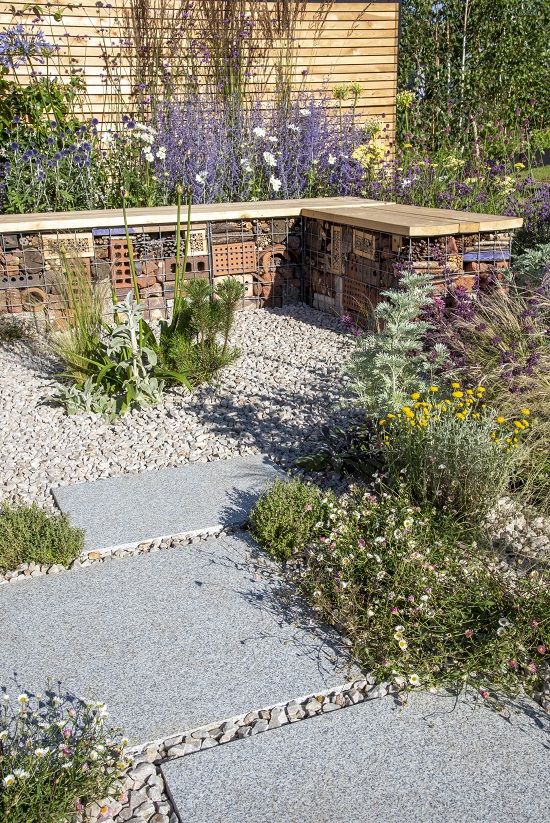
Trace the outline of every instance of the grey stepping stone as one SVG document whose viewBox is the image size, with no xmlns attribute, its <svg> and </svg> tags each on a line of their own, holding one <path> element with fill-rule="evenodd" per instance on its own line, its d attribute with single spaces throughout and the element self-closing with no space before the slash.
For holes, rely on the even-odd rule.
<svg viewBox="0 0 550 823">
<path fill-rule="evenodd" d="M 258 494 L 264 489 L 268 480 L 285 474 L 264 455 L 251 455 L 228 460 L 193 464 L 135 474 L 120 474 L 107 479 L 55 488 L 52 492 L 59 508 L 70 515 L 72 525 L 86 529 L 86 548 L 101 549 L 171 535 L 210 529 L 242 523 L 246 518 Z"/>
<path fill-rule="evenodd" d="M 535 823 L 548 820 L 548 718 L 540 708 L 526 701 L 509 721 L 483 707 L 473 708 L 460 700 L 456 707 L 453 698 L 421 694 L 411 696 L 409 708 L 398 707 L 391 697 L 354 706 L 201 752 L 163 765 L 162 771 L 181 820 L 192 823 L 372 823 Z"/>
<path fill-rule="evenodd" d="M 85 696 L 92 685 L 98 700 L 105 701 L 113 724 L 122 728 L 132 742 L 145 742 L 319 691 L 347 682 L 344 659 L 334 644 L 335 637 L 310 624 L 311 616 L 300 599 L 273 576 L 274 565 L 261 553 L 258 559 L 261 569 L 248 558 L 256 549 L 252 539 L 238 536 L 200 541 L 151 554 L 139 555 L 73 570 L 58 575 L 30 578 L 0 588 L 0 681 L 14 697 L 24 689 L 43 691 L 47 675 L 61 682 L 61 689 Z"/>
</svg>

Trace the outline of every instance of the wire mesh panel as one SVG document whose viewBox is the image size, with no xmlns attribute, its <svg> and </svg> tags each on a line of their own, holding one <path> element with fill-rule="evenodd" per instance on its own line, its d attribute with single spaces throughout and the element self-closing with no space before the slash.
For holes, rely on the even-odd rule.
<svg viewBox="0 0 550 823">
<path fill-rule="evenodd" d="M 38 232 L 26 234 L 0 235 L 0 313 L 43 312 L 57 325 L 63 325 L 71 316 L 70 300 L 77 299 L 78 291 L 88 284 L 103 297 L 106 316 L 112 316 L 113 298 L 121 302 L 136 284 L 146 319 L 158 319 L 169 315 L 173 305 L 176 276 L 178 239 L 175 226 L 148 226 L 126 229 L 122 227 L 83 231 Z M 188 254 L 184 261 L 186 227 L 180 229 L 180 266 L 184 280 L 203 278 L 209 281 L 213 290 L 227 277 L 233 277 L 244 285 L 244 296 L 238 308 L 279 306 L 302 299 L 304 270 L 302 264 L 302 218 L 281 218 L 232 221 L 219 221 L 191 225 Z M 132 260 L 136 277 L 132 277 Z"/>
<path fill-rule="evenodd" d="M 387 232 L 352 227 L 319 219 L 305 218 L 304 229 L 305 291 L 307 301 L 316 308 L 339 314 L 348 313 L 356 316 L 368 314 L 383 297 L 383 291 L 397 286 L 400 272 L 406 267 L 413 267 L 415 271 L 429 273 L 437 293 L 447 297 L 459 287 L 464 290 L 498 288 L 504 276 L 503 271 L 510 266 L 512 236 L 510 231 L 418 238 L 411 238 Z"/>
</svg>

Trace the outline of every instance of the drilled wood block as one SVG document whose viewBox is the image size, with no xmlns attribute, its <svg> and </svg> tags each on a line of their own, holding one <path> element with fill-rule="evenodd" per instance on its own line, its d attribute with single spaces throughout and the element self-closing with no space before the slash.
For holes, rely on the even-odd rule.
<svg viewBox="0 0 550 823">
<path fill-rule="evenodd" d="M 244 242 L 242 243 L 235 243 L 213 246 L 213 272 L 215 277 L 222 275 L 242 274 L 258 272 L 258 257 L 255 244 L 254 242 Z"/>
</svg>

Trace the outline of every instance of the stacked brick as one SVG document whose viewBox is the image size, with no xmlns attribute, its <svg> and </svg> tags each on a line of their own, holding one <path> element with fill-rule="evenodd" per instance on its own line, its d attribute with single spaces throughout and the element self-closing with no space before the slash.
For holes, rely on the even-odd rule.
<svg viewBox="0 0 550 823">
<path fill-rule="evenodd" d="M 141 301 L 148 319 L 157 319 L 167 314 L 173 304 L 176 275 L 176 233 L 174 229 L 130 229 L 130 249 L 124 228 L 79 233 L 69 232 L 0 236 L 0 313 L 43 312 L 57 325 L 64 325 L 71 313 L 61 284 L 64 263 L 71 265 L 76 261 L 94 286 L 101 290 L 108 311 L 113 294 L 122 301 L 133 287 L 130 259 L 132 253 Z M 303 272 L 301 263 L 302 235 L 300 218 L 192 224 L 190 236 L 190 248 L 183 275 L 185 279 L 206 278 L 213 287 L 227 277 L 234 277 L 244 285 L 245 295 L 240 307 L 278 306 L 301 299 Z M 182 231 L 180 264 L 183 270 L 185 235 Z"/>
<path fill-rule="evenodd" d="M 383 291 L 396 285 L 399 272 L 406 266 L 414 266 L 414 270 L 427 272 L 431 275 L 435 291 L 449 298 L 458 287 L 469 290 L 477 286 L 483 289 L 494 288 L 503 277 L 503 270 L 509 267 L 511 238 L 509 232 L 420 238 L 410 238 L 385 232 L 359 229 L 309 217 L 305 222 L 304 239 L 308 299 L 315 307 L 330 311 L 359 313 L 379 302 Z"/>
</svg>

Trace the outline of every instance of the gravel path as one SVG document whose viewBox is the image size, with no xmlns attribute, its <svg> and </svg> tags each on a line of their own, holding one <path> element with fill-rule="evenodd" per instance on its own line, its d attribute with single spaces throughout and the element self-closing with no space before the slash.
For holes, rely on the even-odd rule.
<svg viewBox="0 0 550 823">
<path fill-rule="evenodd" d="M 63 411 L 44 402 L 56 387 L 55 372 L 60 369 L 52 360 L 22 344 L 0 347 L 0 446 L 3 495 L 53 507 L 50 487 L 194 462 L 224 459 L 235 455 L 264 452 L 289 467 L 297 454 L 308 450 L 307 441 L 316 440 L 320 424 L 343 415 L 335 407 L 343 388 L 342 368 L 352 349 L 352 342 L 339 332 L 339 319 L 303 306 L 278 310 L 253 310 L 237 313 L 233 337 L 243 356 L 225 372 L 218 386 L 198 388 L 191 397 L 178 390 L 168 393 L 164 402 L 153 409 L 131 413 L 112 425 L 95 413 L 67 416 Z"/>
</svg>

